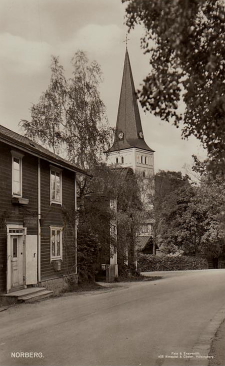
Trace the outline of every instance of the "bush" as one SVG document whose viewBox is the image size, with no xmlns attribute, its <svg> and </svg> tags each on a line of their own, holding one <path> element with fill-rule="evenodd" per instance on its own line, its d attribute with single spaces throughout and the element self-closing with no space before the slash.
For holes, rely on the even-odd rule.
<svg viewBox="0 0 225 366">
<path fill-rule="evenodd" d="M 91 282 L 95 282 L 95 277 L 97 264 L 100 245 L 95 235 L 90 230 L 87 225 L 80 222 L 78 232 L 78 246 L 77 250 L 78 266 L 78 275 L 79 283 Z"/>
<path fill-rule="evenodd" d="M 141 272 L 154 271 L 169 271 L 190 270 L 194 270 L 207 269 L 208 265 L 207 260 L 199 257 L 179 256 L 174 257 L 165 255 L 159 257 L 148 254 L 139 254 L 138 261 L 138 268 Z"/>
</svg>

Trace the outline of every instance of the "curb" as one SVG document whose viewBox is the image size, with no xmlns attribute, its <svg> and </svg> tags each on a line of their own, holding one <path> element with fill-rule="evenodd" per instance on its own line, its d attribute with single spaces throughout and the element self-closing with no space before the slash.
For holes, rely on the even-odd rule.
<svg viewBox="0 0 225 366">
<path fill-rule="evenodd" d="M 192 352 L 198 354 L 203 357 L 193 359 L 195 360 L 194 366 L 208 366 L 210 361 L 213 357 L 213 355 L 210 355 L 211 348 L 212 342 L 218 329 L 224 320 L 225 318 L 225 306 L 219 310 L 211 320 L 209 324 L 204 330 L 197 343 L 193 348 Z M 187 365 L 188 366 L 193 366 L 192 360 L 189 359 Z"/>
</svg>

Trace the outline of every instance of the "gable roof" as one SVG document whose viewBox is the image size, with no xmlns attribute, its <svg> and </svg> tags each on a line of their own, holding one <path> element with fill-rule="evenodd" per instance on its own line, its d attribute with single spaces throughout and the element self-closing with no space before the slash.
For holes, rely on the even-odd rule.
<svg viewBox="0 0 225 366">
<path fill-rule="evenodd" d="M 109 150 L 109 152 L 117 151 L 129 148 L 134 147 L 149 151 L 154 152 L 146 143 L 144 139 L 142 127 L 138 105 L 137 100 L 133 78 L 129 57 L 128 50 L 126 49 L 122 82 L 119 104 L 115 135 L 114 140 L 113 146 Z M 118 137 L 120 133 L 122 137 Z"/>
<path fill-rule="evenodd" d="M 153 252 L 153 239 L 151 235 L 149 236 L 138 236 L 137 239 L 136 245 L 138 250 L 144 252 L 144 251 L 148 251 L 152 250 Z M 159 249 L 158 245 L 156 243 L 156 249 Z"/>
<path fill-rule="evenodd" d="M 0 141 L 1 141 L 11 146 L 19 149 L 30 154 L 41 158 L 61 167 L 67 168 L 69 170 L 83 174 L 90 175 L 82 169 L 73 164 L 57 155 L 33 141 L 28 138 L 13 131 L 1 125 L 0 126 Z"/>
</svg>

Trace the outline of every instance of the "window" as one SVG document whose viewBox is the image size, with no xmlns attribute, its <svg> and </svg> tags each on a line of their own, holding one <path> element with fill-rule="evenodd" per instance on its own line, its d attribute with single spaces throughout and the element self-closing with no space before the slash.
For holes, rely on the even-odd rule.
<svg viewBox="0 0 225 366">
<path fill-rule="evenodd" d="M 12 157 L 12 194 L 13 196 L 22 197 L 22 161 L 23 155 L 15 151 L 11 151 Z"/>
<path fill-rule="evenodd" d="M 143 172 L 143 176 L 145 179 L 146 175 L 146 172 L 144 170 Z"/>
<path fill-rule="evenodd" d="M 13 258 L 17 258 L 17 238 L 13 238 Z"/>
<path fill-rule="evenodd" d="M 147 164 L 147 156 L 145 156 L 145 164 Z"/>
<path fill-rule="evenodd" d="M 117 226 L 113 224 L 111 224 L 110 227 L 110 233 L 111 237 L 116 238 L 117 236 Z"/>
<path fill-rule="evenodd" d="M 118 164 L 118 158 L 116 158 L 116 164 Z"/>
<path fill-rule="evenodd" d="M 110 199 L 110 207 L 115 213 L 117 210 L 117 200 L 115 199 Z"/>
<path fill-rule="evenodd" d="M 55 169 L 56 168 L 51 168 L 50 175 L 50 199 L 51 203 L 57 203 L 61 204 L 62 202 L 62 175 L 61 170 Z"/>
<path fill-rule="evenodd" d="M 122 155 L 121 160 L 122 165 L 124 162 L 124 157 Z"/>
<path fill-rule="evenodd" d="M 50 238 L 50 257 L 51 261 L 54 260 L 62 259 L 62 227 L 51 227 L 50 230 L 51 234 Z"/>
<path fill-rule="evenodd" d="M 23 234 L 23 229 L 9 229 L 9 233 L 12 234 L 13 233 L 18 235 L 19 234 Z"/>
<path fill-rule="evenodd" d="M 143 164 L 144 157 L 142 155 L 141 158 L 141 164 Z"/>
<path fill-rule="evenodd" d="M 145 224 L 141 226 L 141 233 L 144 234 L 151 234 L 151 224 Z"/>
</svg>

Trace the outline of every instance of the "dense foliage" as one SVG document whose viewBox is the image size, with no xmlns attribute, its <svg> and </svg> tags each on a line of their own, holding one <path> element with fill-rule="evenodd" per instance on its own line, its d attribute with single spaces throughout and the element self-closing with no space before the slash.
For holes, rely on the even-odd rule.
<svg viewBox="0 0 225 366">
<path fill-rule="evenodd" d="M 104 164 L 100 164 L 93 169 L 93 177 L 88 183 L 86 189 L 86 196 L 83 197 L 83 202 L 81 205 L 82 214 L 88 224 L 91 231 L 97 238 L 100 245 L 100 251 L 99 253 L 102 263 L 108 263 L 116 247 L 118 257 L 119 269 L 122 269 L 124 262 L 128 260 L 129 267 L 133 269 L 134 257 L 134 249 L 142 217 L 142 205 L 140 197 L 140 190 L 138 185 L 137 178 L 131 168 L 117 168 L 113 169 L 108 167 Z"/>
<path fill-rule="evenodd" d="M 164 255 L 159 257 L 146 254 L 140 254 L 138 258 L 138 269 L 143 272 L 148 271 L 169 271 L 186 270 L 207 269 L 208 265 L 207 260 L 200 257 L 180 256 L 172 256 Z"/>
<path fill-rule="evenodd" d="M 155 176 L 155 183 L 154 206 L 154 219 L 153 232 L 154 240 L 158 247 L 164 248 L 167 252 L 171 251 L 173 246 L 170 242 L 166 236 L 171 227 L 168 216 L 170 212 L 174 209 L 174 205 L 178 196 L 178 192 L 189 190 L 190 184 L 188 176 L 182 176 L 182 172 L 166 171 L 159 171 Z"/>
<path fill-rule="evenodd" d="M 224 80 L 225 68 L 225 1 L 216 0 L 122 0 L 128 4 L 126 8 L 127 24 L 130 30 L 138 24 L 142 24 L 145 30 L 145 34 L 141 41 L 141 46 L 150 57 L 150 71 L 144 80 L 143 88 L 139 93 L 140 101 L 145 110 L 150 110 L 167 122 L 173 122 L 176 126 L 183 125 L 183 137 L 193 135 L 197 137 L 208 150 L 210 156 L 224 161 L 225 147 L 225 125 L 224 121 L 225 111 L 225 84 Z"/>
<path fill-rule="evenodd" d="M 98 258 L 100 249 L 100 244 L 97 237 L 91 230 L 89 226 L 84 217 L 80 217 L 80 220 L 77 241 L 77 260 L 79 280 L 80 283 L 85 282 L 94 282 L 97 269 Z"/>
<path fill-rule="evenodd" d="M 157 238 L 162 250 L 166 253 L 175 253 L 179 252 L 189 255 L 201 255 L 208 258 L 213 258 L 225 253 L 225 222 L 224 218 L 225 204 L 224 190 L 225 186 L 224 182 L 220 178 L 218 181 L 207 175 L 203 175 L 199 185 L 191 184 L 187 178 L 183 177 L 179 184 L 173 185 L 173 189 L 166 192 L 161 201 L 162 195 L 156 194 L 156 211 L 158 222 L 158 227 Z M 172 172 L 162 172 L 158 174 L 158 179 L 160 183 L 160 175 L 167 175 L 169 180 Z"/>
<path fill-rule="evenodd" d="M 81 195 L 78 200 L 78 204 L 79 208 L 78 212 L 68 212 L 62 207 L 64 215 L 64 230 L 67 226 L 72 230 L 75 220 L 78 222 L 78 237 L 77 244 L 78 264 L 79 282 L 93 281 L 97 272 L 99 271 L 101 263 L 109 264 L 110 260 L 116 248 L 119 267 L 119 274 L 124 274 L 125 267 L 129 273 L 134 271 L 134 249 L 142 218 L 142 205 L 140 197 L 141 193 L 139 187 L 137 178 L 131 168 L 110 168 L 103 163 L 92 167 L 93 178 L 85 181 L 85 194 Z M 76 234 L 74 231 L 74 239 Z"/>
</svg>

